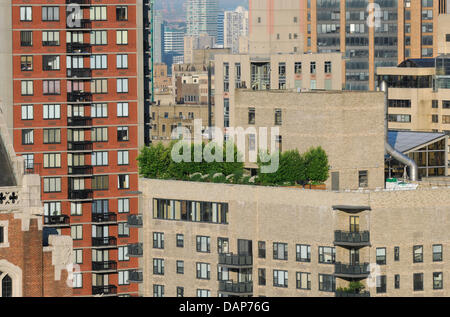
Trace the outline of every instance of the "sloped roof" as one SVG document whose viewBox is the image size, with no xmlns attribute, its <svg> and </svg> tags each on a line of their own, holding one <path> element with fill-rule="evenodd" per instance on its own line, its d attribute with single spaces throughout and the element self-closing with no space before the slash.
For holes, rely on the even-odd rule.
<svg viewBox="0 0 450 317">
<path fill-rule="evenodd" d="M 446 136 L 446 134 L 442 133 L 418 132 L 412 131 L 388 131 L 388 141 L 390 145 L 400 152 L 404 153 L 428 143 L 439 139 Z"/>
</svg>

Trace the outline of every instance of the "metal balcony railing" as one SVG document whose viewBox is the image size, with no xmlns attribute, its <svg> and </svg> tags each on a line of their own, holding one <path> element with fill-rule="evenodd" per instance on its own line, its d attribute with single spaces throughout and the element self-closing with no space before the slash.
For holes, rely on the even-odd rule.
<svg viewBox="0 0 450 317">
<path fill-rule="evenodd" d="M 128 244 L 128 256 L 131 257 L 139 257 L 143 256 L 143 244 L 141 243 L 138 243 L 134 244 Z"/>
<path fill-rule="evenodd" d="M 338 230 L 336 230 L 334 236 L 334 243 L 338 245 L 358 246 L 359 245 L 369 245 L 370 243 L 370 235 L 369 231 L 353 232 L 346 232 Z"/>
<path fill-rule="evenodd" d="M 219 281 L 219 291 L 234 294 L 244 294 L 252 293 L 253 291 L 253 282 L 248 282 L 234 283 L 231 281 Z"/>
<path fill-rule="evenodd" d="M 66 45 L 66 49 L 67 53 L 80 54 L 91 54 L 92 52 L 92 47 L 90 43 L 67 43 Z"/>
<path fill-rule="evenodd" d="M 107 222 L 117 222 L 117 215 L 114 213 L 92 213 L 92 222 L 102 223 Z"/>
<path fill-rule="evenodd" d="M 117 246 L 117 241 L 116 237 L 112 237 L 93 237 L 92 240 L 92 246 L 97 247 L 113 247 Z"/>
<path fill-rule="evenodd" d="M 69 226 L 70 224 L 70 217 L 66 215 L 54 215 L 48 216 L 50 215 L 45 215 L 44 218 L 44 225 L 51 226 Z"/>
<path fill-rule="evenodd" d="M 248 255 L 237 255 L 230 253 L 226 254 L 219 254 L 219 265 L 241 266 L 250 266 L 254 263 L 253 262 L 252 256 Z"/>
<path fill-rule="evenodd" d="M 84 116 L 86 117 L 68 117 L 67 120 L 68 126 L 92 126 L 92 118 L 90 117 Z"/>
<path fill-rule="evenodd" d="M 91 4 L 91 0 L 66 0 L 66 4 Z"/>
<path fill-rule="evenodd" d="M 114 285 L 106 285 L 102 286 L 92 286 L 92 291 L 93 295 L 113 295 L 117 294 L 117 287 Z"/>
<path fill-rule="evenodd" d="M 68 169 L 68 174 L 71 175 L 92 175 L 93 173 L 93 167 L 91 166 L 69 166 Z"/>
<path fill-rule="evenodd" d="M 143 220 L 142 215 L 129 215 L 127 219 L 128 228 L 129 227 L 136 227 L 141 228 L 143 225 Z"/>
<path fill-rule="evenodd" d="M 68 150 L 71 151 L 92 151 L 93 149 L 93 142 L 91 141 L 69 141 L 68 144 Z"/>
<path fill-rule="evenodd" d="M 69 199 L 92 199 L 93 197 L 93 192 L 91 189 L 77 190 L 71 190 L 69 187 L 68 193 Z"/>
<path fill-rule="evenodd" d="M 336 262 L 335 265 L 335 275 L 343 277 L 362 277 L 366 276 L 370 274 L 370 267 L 369 263 L 355 264 L 344 264 L 340 262 Z"/>
<path fill-rule="evenodd" d="M 129 282 L 134 283 L 142 283 L 143 281 L 143 273 L 142 271 L 130 270 L 129 273 Z"/>
<path fill-rule="evenodd" d="M 67 71 L 67 77 L 85 78 L 89 78 L 92 77 L 92 70 L 89 68 L 68 68 Z"/>
<path fill-rule="evenodd" d="M 115 261 L 95 261 L 97 262 L 92 262 L 92 270 L 95 271 L 106 271 L 117 270 L 117 262 Z"/>
<path fill-rule="evenodd" d="M 82 19 L 78 20 L 68 21 L 67 26 L 67 28 L 74 29 L 90 29 L 92 28 L 92 24 L 91 20 L 87 19 Z"/>
<path fill-rule="evenodd" d="M 25 161 L 24 164 L 24 174 L 29 174 L 27 175 L 34 174 L 40 174 L 41 169 L 43 164 L 31 162 L 29 161 Z"/>
<path fill-rule="evenodd" d="M 370 297 L 370 292 L 366 291 L 356 292 L 338 291 L 336 291 L 335 294 L 336 297 Z"/>
<path fill-rule="evenodd" d="M 88 92 L 74 91 L 67 93 L 67 100 L 70 102 L 91 102 L 92 100 L 92 93 Z"/>
</svg>

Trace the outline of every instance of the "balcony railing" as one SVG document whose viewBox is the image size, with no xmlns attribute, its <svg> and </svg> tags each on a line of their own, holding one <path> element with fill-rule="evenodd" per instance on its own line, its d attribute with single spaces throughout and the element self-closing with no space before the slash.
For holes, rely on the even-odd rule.
<svg viewBox="0 0 450 317">
<path fill-rule="evenodd" d="M 253 293 L 253 282 L 247 282 L 235 283 L 228 281 L 219 281 L 219 291 L 234 294 L 249 294 Z"/>
<path fill-rule="evenodd" d="M 85 116 L 87 117 L 68 117 L 67 120 L 68 126 L 92 126 L 92 119 L 93 118 Z"/>
<path fill-rule="evenodd" d="M 92 28 L 92 24 L 91 20 L 87 19 L 82 19 L 78 20 L 74 19 L 76 20 L 71 20 L 70 23 L 67 23 L 67 27 L 73 29 L 88 29 Z"/>
<path fill-rule="evenodd" d="M 66 4 L 91 4 L 91 1 L 93 0 L 66 0 Z"/>
<path fill-rule="evenodd" d="M 338 291 L 336 291 L 335 294 L 336 297 L 370 297 L 370 292 L 366 291 L 356 292 Z"/>
<path fill-rule="evenodd" d="M 113 295 L 117 294 L 117 287 L 114 285 L 106 285 L 102 286 L 92 286 L 92 291 L 93 295 Z"/>
<path fill-rule="evenodd" d="M 92 70 L 89 68 L 68 68 L 67 71 L 67 77 L 85 78 L 89 78 L 92 77 Z"/>
<path fill-rule="evenodd" d="M 230 253 L 228 254 L 219 254 L 219 265 L 240 266 L 251 266 L 253 261 L 252 256 L 248 255 L 237 255 Z"/>
<path fill-rule="evenodd" d="M 346 232 L 338 230 L 339 231 L 335 231 L 335 235 L 334 242 L 335 245 L 352 246 L 361 246 L 370 245 L 370 235 L 369 231 L 353 232 Z"/>
<path fill-rule="evenodd" d="M 92 262 L 92 270 L 95 271 L 113 271 L 117 270 L 117 262 L 115 261 L 99 261 L 95 262 Z"/>
<path fill-rule="evenodd" d="M 68 150 L 71 151 L 92 151 L 93 149 L 93 145 L 92 141 L 69 141 L 68 144 Z"/>
<path fill-rule="evenodd" d="M 142 271 L 130 270 L 129 273 L 129 282 L 134 283 L 142 283 L 143 281 L 143 273 Z"/>
<path fill-rule="evenodd" d="M 142 215 L 129 215 L 127 219 L 128 228 L 129 227 L 136 227 L 141 228 L 143 225 L 143 220 Z"/>
<path fill-rule="evenodd" d="M 114 213 L 92 213 L 92 222 L 102 223 L 107 222 L 117 222 L 117 215 Z"/>
<path fill-rule="evenodd" d="M 92 93 L 88 92 L 74 91 L 67 93 L 67 100 L 70 102 L 91 102 L 92 100 Z"/>
<path fill-rule="evenodd" d="M 143 256 L 143 244 L 141 243 L 138 243 L 134 244 L 128 244 L 128 256 L 131 257 L 139 257 Z"/>
<path fill-rule="evenodd" d="M 51 226 L 69 226 L 70 224 L 70 217 L 66 215 L 56 215 L 48 216 L 50 215 L 45 215 L 44 218 L 44 225 Z"/>
<path fill-rule="evenodd" d="M 68 174 L 71 175 L 92 175 L 93 173 L 93 167 L 91 166 L 69 166 L 68 169 Z"/>
<path fill-rule="evenodd" d="M 92 52 L 92 47 L 90 43 L 67 43 L 66 46 L 66 50 L 68 53 L 81 54 L 91 54 Z"/>
<path fill-rule="evenodd" d="M 40 174 L 41 169 L 42 165 L 40 163 L 36 163 L 28 161 L 25 161 L 24 164 L 24 174 Z"/>
<path fill-rule="evenodd" d="M 113 247 L 117 246 L 117 241 L 116 237 L 112 237 L 93 237 L 92 240 L 92 246 L 97 247 Z"/>
<path fill-rule="evenodd" d="M 369 263 L 355 264 L 344 264 L 336 261 L 335 266 L 335 275 L 339 277 L 359 278 L 363 278 L 368 276 L 370 273 L 370 267 Z"/>
<path fill-rule="evenodd" d="M 69 187 L 68 193 L 69 199 L 92 199 L 93 197 L 93 191 L 89 189 L 79 190 L 71 190 Z"/>
</svg>

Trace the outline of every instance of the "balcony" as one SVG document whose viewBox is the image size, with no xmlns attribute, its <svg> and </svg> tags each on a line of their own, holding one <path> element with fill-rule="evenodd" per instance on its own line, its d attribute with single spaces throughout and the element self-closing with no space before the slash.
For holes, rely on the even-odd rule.
<svg viewBox="0 0 450 317">
<path fill-rule="evenodd" d="M 92 100 L 92 93 L 88 92 L 77 91 L 67 92 L 67 98 L 68 102 L 91 102 Z"/>
<path fill-rule="evenodd" d="M 117 215 L 114 213 L 92 213 L 92 222 L 101 223 L 116 223 L 117 221 Z"/>
<path fill-rule="evenodd" d="M 128 228 L 129 227 L 131 227 L 142 228 L 143 224 L 143 220 L 142 215 L 129 215 L 127 219 Z"/>
<path fill-rule="evenodd" d="M 130 283 L 142 283 L 143 281 L 143 273 L 142 271 L 130 270 L 129 273 L 129 279 L 128 279 Z"/>
<path fill-rule="evenodd" d="M 66 215 L 56 215 L 48 216 L 50 215 L 45 215 L 44 218 L 44 224 L 45 226 L 60 227 L 66 227 L 70 226 L 70 217 Z"/>
<path fill-rule="evenodd" d="M 333 208 L 333 210 L 343 211 L 344 212 L 353 214 L 368 210 L 368 211 L 372 210 L 370 206 L 365 206 L 347 205 L 335 205 L 331 207 Z"/>
<path fill-rule="evenodd" d="M 369 263 L 357 264 L 344 264 L 336 261 L 335 266 L 335 271 L 334 275 L 338 277 L 345 278 L 359 279 L 367 278 L 367 277 L 370 273 L 370 267 Z"/>
<path fill-rule="evenodd" d="M 68 169 L 68 174 L 71 175 L 89 175 L 89 176 L 93 174 L 93 170 L 92 166 L 69 166 Z"/>
<path fill-rule="evenodd" d="M 253 294 L 253 282 L 248 282 L 234 283 L 231 281 L 219 281 L 219 292 L 226 293 L 229 295 L 240 296 L 248 296 Z"/>
<path fill-rule="evenodd" d="M 117 262 L 115 261 L 98 261 L 96 262 L 92 262 L 92 270 L 95 271 L 117 271 Z"/>
<path fill-rule="evenodd" d="M 76 127 L 85 126 L 92 126 L 92 118 L 90 117 L 84 116 L 86 117 L 68 117 L 67 120 L 68 126 L 78 126 Z"/>
<path fill-rule="evenodd" d="M 116 238 L 111 236 L 112 237 L 93 237 L 92 240 L 92 246 L 95 247 L 107 248 L 108 247 L 116 247 L 117 245 L 117 240 Z"/>
<path fill-rule="evenodd" d="M 67 71 L 67 77 L 72 78 L 70 77 L 81 78 L 88 78 L 92 77 L 92 70 L 89 68 L 68 68 Z"/>
<path fill-rule="evenodd" d="M 36 174 L 40 174 L 41 168 L 41 164 L 28 161 L 25 161 L 24 164 L 24 173 L 25 175 Z"/>
<path fill-rule="evenodd" d="M 335 297 L 370 297 L 370 292 L 366 291 L 356 292 L 337 291 L 335 293 Z"/>
<path fill-rule="evenodd" d="M 114 285 L 106 285 L 102 286 L 92 286 L 92 294 L 95 295 L 116 295 L 117 293 L 117 287 Z"/>
<path fill-rule="evenodd" d="M 68 194 L 68 199 L 74 199 L 78 200 L 92 199 L 93 197 L 93 191 L 89 189 L 79 190 L 71 190 L 69 187 Z"/>
<path fill-rule="evenodd" d="M 66 49 L 67 53 L 80 54 L 91 54 L 92 52 L 92 47 L 90 43 L 67 43 L 66 45 Z"/>
<path fill-rule="evenodd" d="M 68 150 L 71 151 L 92 151 L 93 149 L 93 145 L 92 141 L 69 141 L 68 144 Z"/>
<path fill-rule="evenodd" d="M 75 20 L 71 20 L 70 23 L 67 23 L 67 28 L 72 29 L 90 29 L 92 28 L 92 24 L 91 20 L 87 19 L 83 19 L 79 20 L 73 19 Z M 67 22 L 69 22 L 68 20 Z"/>
<path fill-rule="evenodd" d="M 128 244 L 128 256 L 131 257 L 142 257 L 143 255 L 143 244 L 141 243 L 138 243 L 134 244 Z"/>
<path fill-rule="evenodd" d="M 252 266 L 252 256 L 248 255 L 235 255 L 231 253 L 227 254 L 219 254 L 219 265 L 231 266 L 236 267 L 248 266 Z"/>
<path fill-rule="evenodd" d="M 370 235 L 369 231 L 355 232 L 346 232 L 338 230 L 336 230 L 334 236 L 334 245 L 342 246 L 347 247 L 358 247 L 369 246 L 370 244 Z"/>
</svg>

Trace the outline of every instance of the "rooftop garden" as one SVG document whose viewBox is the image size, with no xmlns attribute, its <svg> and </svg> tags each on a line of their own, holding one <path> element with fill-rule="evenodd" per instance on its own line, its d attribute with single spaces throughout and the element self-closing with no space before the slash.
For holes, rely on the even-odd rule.
<svg viewBox="0 0 450 317">
<path fill-rule="evenodd" d="M 251 176 L 249 171 L 244 168 L 244 163 L 240 161 L 242 157 L 236 146 L 232 145 L 229 155 L 233 160 L 228 161 L 226 156 L 227 148 L 226 143 L 221 150 L 215 143 L 186 145 L 180 153 L 180 146 L 175 141 L 166 146 L 161 143 L 142 148 L 138 157 L 139 173 L 141 177 L 153 179 L 175 180 L 234 184 L 248 184 L 266 186 L 280 186 L 319 185 L 324 183 L 329 178 L 329 166 L 327 154 L 321 147 L 310 148 L 307 152 L 300 154 L 297 150 L 293 150 L 271 154 L 263 153 L 258 154 L 256 175 Z M 278 168 L 273 172 L 267 173 L 267 169 L 272 162 L 278 162 Z M 205 149 L 215 157 L 213 161 L 198 153 L 205 153 Z M 183 157 L 183 160 L 174 159 L 174 154 Z"/>
</svg>

